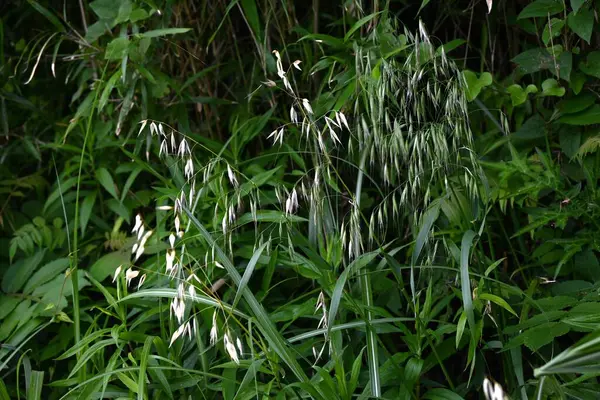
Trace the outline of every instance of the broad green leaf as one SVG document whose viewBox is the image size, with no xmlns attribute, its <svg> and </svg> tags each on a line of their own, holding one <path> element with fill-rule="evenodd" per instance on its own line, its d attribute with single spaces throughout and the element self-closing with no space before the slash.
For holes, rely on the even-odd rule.
<svg viewBox="0 0 600 400">
<path fill-rule="evenodd" d="M 559 122 L 570 125 L 591 125 L 600 123 L 600 104 L 595 104 L 582 112 L 565 115 L 560 118 Z"/>
<path fill-rule="evenodd" d="M 121 0 L 97 0 L 89 3 L 89 7 L 93 10 L 100 19 L 104 19 L 113 20 L 117 17 Z"/>
<path fill-rule="evenodd" d="M 130 0 L 121 0 L 118 11 L 117 16 L 114 22 L 115 24 L 119 24 L 124 22 L 128 22 L 130 18 L 130 16 L 132 12 L 132 4 Z"/>
<path fill-rule="evenodd" d="M 578 71 L 574 73 L 573 74 L 571 78 L 570 85 L 569 85 L 575 94 L 579 94 L 583 88 L 584 85 L 587 79 L 585 74 L 581 72 Z"/>
<path fill-rule="evenodd" d="M 564 3 L 560 0 L 536 0 L 525 7 L 519 14 L 517 18 L 518 19 L 530 18 L 535 17 L 545 17 L 553 15 L 563 11 L 564 7 Z"/>
<path fill-rule="evenodd" d="M 130 255 L 128 251 L 124 250 L 119 250 L 105 255 L 98 259 L 90 268 L 89 273 L 94 279 L 100 282 L 108 277 L 113 275 L 115 271 L 119 266 L 124 265 L 123 269 L 126 270 L 125 266 L 128 266 L 130 259 Z"/>
<path fill-rule="evenodd" d="M 20 298 L 12 296 L 0 295 L 0 321 L 1 321 L 20 304 L 21 300 Z"/>
<path fill-rule="evenodd" d="M 565 24 L 564 20 L 556 18 L 552 18 L 545 26 L 542 34 L 542 40 L 547 47 L 551 43 L 551 39 L 553 39 L 560 36 L 561 31 Z"/>
<path fill-rule="evenodd" d="M 486 72 L 482 73 L 478 79 L 477 75 L 474 72 L 466 70 L 462 72 L 467 85 L 467 99 L 472 102 L 480 93 L 481 89 L 492 84 L 492 77 L 490 73 Z"/>
<path fill-rule="evenodd" d="M 579 130 L 567 129 L 561 129 L 559 133 L 559 140 L 561 149 L 565 155 L 572 159 L 576 156 L 581 144 L 581 133 Z M 565 261 L 558 264 L 556 273 L 560 273 L 560 268 L 567 260 L 566 258 Z"/>
<path fill-rule="evenodd" d="M 566 89 L 560 86 L 558 82 L 554 79 L 546 79 L 542 84 L 542 96 L 550 96 L 561 97 L 566 93 Z"/>
<path fill-rule="evenodd" d="M 519 84 L 514 84 L 506 88 L 511 97 L 511 102 L 513 106 L 517 106 L 524 103 L 527 99 L 528 94 L 537 93 L 538 89 L 535 85 L 528 85 L 525 90 Z"/>
<path fill-rule="evenodd" d="M 30 294 L 35 289 L 39 286 L 53 279 L 67 269 L 70 262 L 68 258 L 60 258 L 49 263 L 45 265 L 35 272 L 27 282 L 23 290 L 24 294 Z"/>
<path fill-rule="evenodd" d="M 589 9 L 584 9 L 577 13 L 578 14 L 571 13 L 568 15 L 567 22 L 570 29 L 574 32 L 587 43 L 590 44 L 591 36 L 593 31 L 594 23 L 594 12 Z"/>
<path fill-rule="evenodd" d="M 115 183 L 110 173 L 106 168 L 103 167 L 96 170 L 96 178 L 103 187 L 117 200 L 119 200 Z"/>
<path fill-rule="evenodd" d="M 538 114 L 535 114 L 530 118 L 512 135 L 514 138 L 530 140 L 528 139 L 534 139 L 545 136 L 546 128 L 544 119 Z"/>
<path fill-rule="evenodd" d="M 570 327 L 568 325 L 558 322 L 550 322 L 526 331 L 522 333 L 523 337 L 524 343 L 530 350 L 535 351 L 539 350 L 542 347 L 553 342 L 558 337 L 565 335 L 570 331 Z"/>
<path fill-rule="evenodd" d="M 516 56 L 511 60 L 515 63 L 518 64 L 523 73 L 528 74 L 534 73 L 543 69 L 554 68 L 554 60 L 545 48 L 535 48 L 523 52 Z"/>
<path fill-rule="evenodd" d="M 148 31 L 140 34 L 139 36 L 143 38 L 151 38 L 160 37 L 168 35 L 172 35 L 184 33 L 188 32 L 192 29 L 188 28 L 167 28 L 163 29 L 160 29 Z"/>
<path fill-rule="evenodd" d="M 563 100 L 557 104 L 558 110 L 563 114 L 570 114 L 577 113 L 583 111 L 595 103 L 597 97 L 589 92 L 588 92 Z"/>
<path fill-rule="evenodd" d="M 582 5 L 586 3 L 585 2 L 588 0 L 570 0 L 571 8 L 573 9 L 573 13 L 577 14 Z"/>
<path fill-rule="evenodd" d="M 126 57 L 130 43 L 128 37 L 119 37 L 114 39 L 108 44 L 106 49 L 104 58 L 107 60 L 121 60 Z"/>
<path fill-rule="evenodd" d="M 593 76 L 600 79 L 600 51 L 594 51 L 589 53 L 585 62 L 580 63 L 579 67 L 581 71 L 588 75 Z"/>
</svg>

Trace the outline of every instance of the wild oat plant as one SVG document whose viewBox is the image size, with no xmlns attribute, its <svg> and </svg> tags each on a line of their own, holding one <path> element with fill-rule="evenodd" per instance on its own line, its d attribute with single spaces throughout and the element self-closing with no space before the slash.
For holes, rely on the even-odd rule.
<svg viewBox="0 0 600 400">
<path fill-rule="evenodd" d="M 141 121 L 140 134 L 145 132 L 158 140 L 159 154 L 168 163 L 178 163 L 183 170 L 185 181 L 171 205 L 158 207 L 172 213 L 172 232 L 168 236 L 168 249 L 165 254 L 165 271 L 177 289 L 177 295 L 171 301 L 171 314 L 179 327 L 172 333 L 171 344 L 185 336 L 192 337 L 198 329 L 189 302 L 200 295 L 216 299 L 214 284 L 206 272 L 213 268 L 225 268 L 239 288 L 247 283 L 246 272 L 243 277 L 222 264 L 235 256 L 234 239 L 248 204 L 255 229 L 255 254 L 249 264 L 255 263 L 262 252 L 280 246 L 286 249 L 292 261 L 297 259 L 293 230 L 302 228 L 295 215 L 301 213 L 308 216 L 308 237 L 311 245 L 331 246 L 339 242 L 344 250 L 345 265 L 385 246 L 392 240 L 406 239 L 406 220 L 418 227 L 432 200 L 450 196 L 457 191 L 465 191 L 472 200 L 478 199 L 479 168 L 473 154 L 462 75 L 442 50 L 437 52 L 421 24 L 418 34 L 392 35 L 406 49 L 401 56 L 387 57 L 380 52 L 378 30 L 374 31 L 363 45 L 354 46 L 356 92 L 347 103 L 338 109 L 314 110 L 317 100 L 303 97 L 297 88 L 294 71 L 302 71 L 301 60 L 291 61 L 286 69 L 283 54 L 273 49 L 277 76 L 265 81 L 259 90 L 277 90 L 283 94 L 281 102 L 288 101 L 289 122 L 264 135 L 275 149 L 288 145 L 302 153 L 307 171 L 298 181 L 277 185 L 275 192 L 278 204 L 264 201 L 265 197 L 254 183 L 220 154 L 214 154 L 209 161 L 202 164 L 195 158 L 194 149 L 202 147 L 168 124 L 151 120 Z M 231 310 L 215 307 L 210 330 L 210 344 L 222 339 L 224 348 L 231 359 L 238 364 L 247 354 L 256 354 L 254 347 L 245 353 L 243 343 L 257 343 L 250 338 L 241 337 L 251 331 L 250 326 L 231 326 Z M 323 287 L 318 293 L 315 311 L 319 316 L 316 330 L 322 329 L 324 338 L 322 346 L 313 349 L 314 363 L 318 362 L 326 353 L 329 336 L 331 291 Z M 377 339 L 374 332 L 368 329 L 368 355 L 373 395 L 381 395 L 378 383 Z M 194 258 L 186 252 L 186 238 L 192 227 L 199 228 L 207 246 L 203 259 Z M 211 204 L 214 212 L 213 224 L 220 232 L 208 232 L 194 217 L 200 204 Z M 133 251 L 139 257 L 150 234 L 138 217 L 134 231 L 139 239 Z M 361 276 L 364 305 L 372 306 L 368 273 Z M 375 205 L 361 206 L 361 196 L 364 189 L 376 192 L 379 200 Z M 262 218 L 275 208 L 283 216 L 275 220 Z M 436 244 L 425 258 L 431 262 L 437 250 Z M 127 270 L 127 281 L 138 275 L 137 271 Z M 263 219 L 276 223 L 266 226 L 259 224 Z M 388 24 L 386 34 L 396 29 Z M 414 276 L 410 278 L 414 296 Z M 303 376 L 303 371 L 294 371 L 296 376 Z M 268 336 L 268 328 L 263 327 L 263 334 Z M 294 370 L 293 360 L 287 363 Z M 240 297 L 237 293 L 233 307 Z M 327 354 L 334 352 L 330 345 Z"/>
</svg>

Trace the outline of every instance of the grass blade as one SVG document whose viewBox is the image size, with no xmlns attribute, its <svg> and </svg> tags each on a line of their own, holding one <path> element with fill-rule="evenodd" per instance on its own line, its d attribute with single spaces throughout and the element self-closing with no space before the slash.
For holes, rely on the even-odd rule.
<svg viewBox="0 0 600 400">
<path fill-rule="evenodd" d="M 245 271 L 242 277 L 235 296 L 232 307 L 235 308 L 243 291 L 247 286 L 247 284 L 262 253 L 266 247 L 270 242 L 266 242 L 256 250 L 248 263 Z"/>
<path fill-rule="evenodd" d="M 472 332 L 474 332 L 475 326 L 475 321 L 469 274 L 469 257 L 473 242 L 476 235 L 474 231 L 470 230 L 463 235 L 461 246 L 460 273 L 460 277 L 463 302 L 463 306 L 466 313 L 469 326 Z M 473 334 L 472 339 L 476 336 Z"/>
<path fill-rule="evenodd" d="M 265 337 L 271 347 L 279 356 L 291 370 L 298 379 L 303 382 L 308 383 L 309 379 L 289 349 L 289 345 L 277 330 L 262 306 L 249 289 L 246 287 L 242 289 L 242 294 L 257 321 L 257 325 Z M 185 211 L 193 225 L 197 228 L 201 235 L 207 243 L 208 247 L 214 250 L 215 257 L 224 267 L 235 284 L 239 287 L 241 283 L 242 278 L 231 261 L 206 229 L 190 211 L 189 209 L 184 208 Z"/>
<path fill-rule="evenodd" d="M 30 379 L 29 388 L 27 392 L 27 400 L 41 400 L 42 386 L 43 388 L 44 372 L 42 371 L 32 371 Z"/>
</svg>

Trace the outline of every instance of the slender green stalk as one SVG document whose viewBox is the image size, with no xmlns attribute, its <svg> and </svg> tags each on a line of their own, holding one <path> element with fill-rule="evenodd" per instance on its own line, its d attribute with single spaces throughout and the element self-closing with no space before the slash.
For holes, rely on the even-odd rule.
<svg viewBox="0 0 600 400">
<path fill-rule="evenodd" d="M 370 274 L 366 273 L 362 273 L 359 280 L 366 311 L 367 325 L 366 329 L 367 333 L 367 355 L 370 378 L 372 395 L 375 397 L 381 397 L 381 386 L 379 372 L 377 341 L 377 337 L 371 325 L 372 315 L 371 309 L 373 305 L 373 301 Z M 360 161 L 357 179 L 355 195 L 355 208 L 360 211 L 360 202 L 364 172 L 368 153 L 369 155 L 370 145 L 365 148 Z M 354 232 L 354 257 L 357 258 L 360 256 L 360 238 L 356 236 L 360 235 L 360 230 Z"/>
</svg>

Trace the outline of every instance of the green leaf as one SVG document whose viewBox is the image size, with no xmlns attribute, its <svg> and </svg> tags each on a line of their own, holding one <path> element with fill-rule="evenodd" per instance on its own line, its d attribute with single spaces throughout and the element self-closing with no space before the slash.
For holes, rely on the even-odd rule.
<svg viewBox="0 0 600 400">
<path fill-rule="evenodd" d="M 477 235 L 472 230 L 468 230 L 463 236 L 461 244 L 460 273 L 461 289 L 462 295 L 463 307 L 467 315 L 467 319 L 472 333 L 472 341 L 476 336 L 474 331 L 475 329 L 475 320 L 470 281 L 469 274 L 469 259 L 470 251 L 473 245 L 473 241 Z"/>
<path fill-rule="evenodd" d="M 546 17 L 563 11 L 563 7 L 564 3 L 560 0 L 536 0 L 525 7 L 518 16 L 517 19 L 520 19 L 536 17 Z"/>
<path fill-rule="evenodd" d="M 570 85 L 569 85 L 575 94 L 579 94 L 583 88 L 584 85 L 586 81 L 586 75 L 580 72 L 574 72 L 571 78 Z"/>
<path fill-rule="evenodd" d="M 126 37 L 119 37 L 114 39 L 108 44 L 106 49 L 104 58 L 107 60 L 121 60 L 126 57 L 128 51 L 130 40 Z"/>
<path fill-rule="evenodd" d="M 524 74 L 529 74 L 534 73 L 543 69 L 548 69 L 555 66 L 554 65 L 553 59 L 546 49 L 542 48 L 536 48 L 522 52 L 511 60 L 516 63 Z"/>
<path fill-rule="evenodd" d="M 135 8 L 131 13 L 129 19 L 131 23 L 135 23 L 142 20 L 149 18 L 149 14 L 143 9 L 139 8 Z"/>
<path fill-rule="evenodd" d="M 585 62 L 584 63 L 580 63 L 579 67 L 581 71 L 588 75 L 593 76 L 600 79 L 600 51 L 594 51 L 589 53 Z"/>
<path fill-rule="evenodd" d="M 577 14 L 582 5 L 586 3 L 585 2 L 588 0 L 570 0 L 571 8 L 573 9 L 573 13 Z"/>
<path fill-rule="evenodd" d="M 594 104 L 593 106 L 579 113 L 570 114 L 562 116 L 558 121 L 569 125 L 585 125 L 600 124 L 600 105 Z"/>
<path fill-rule="evenodd" d="M 487 300 L 492 302 L 503 308 L 512 314 L 516 316 L 518 315 L 516 313 L 509 304 L 502 298 L 498 296 L 492 294 L 486 293 L 480 293 L 482 294 L 478 294 L 478 298 L 482 300 Z"/>
<path fill-rule="evenodd" d="M 2 290 L 6 293 L 15 293 L 19 291 L 31 276 L 43 259 L 45 253 L 44 249 L 31 256 L 12 265 L 5 273 L 2 280 Z"/>
<path fill-rule="evenodd" d="M 160 29 L 148 31 L 138 35 L 141 37 L 144 38 L 149 38 L 162 37 L 162 36 L 178 34 L 189 32 L 192 29 L 188 28 L 163 28 L 165 29 Z"/>
<path fill-rule="evenodd" d="M 561 149 L 565 155 L 572 159 L 576 156 L 581 144 L 581 134 L 578 130 L 566 129 L 561 129 L 559 133 L 559 140 Z M 561 264 L 557 265 L 557 272 L 559 272 Z"/>
<path fill-rule="evenodd" d="M 96 170 L 96 178 L 105 189 L 117 200 L 119 200 L 115 183 L 111 175 L 107 169 L 102 167 Z"/>
<path fill-rule="evenodd" d="M 47 9 L 34 0 L 27 0 L 28 3 L 37 11 L 41 14 L 61 32 L 65 32 L 65 27 L 55 15 Z"/>
<path fill-rule="evenodd" d="M 354 33 L 364 25 L 382 13 L 384 11 L 378 11 L 380 12 L 373 13 L 362 18 L 355 23 L 353 25 L 344 37 L 344 42 L 347 42 Z"/>
<path fill-rule="evenodd" d="M 89 7 L 93 10 L 100 19 L 114 20 L 118 16 L 118 12 L 120 5 L 120 0 L 97 0 L 89 3 Z"/>
<path fill-rule="evenodd" d="M 27 393 L 27 400 L 41 400 L 42 398 L 41 396 L 42 392 L 44 376 L 44 371 L 31 371 L 29 382 L 29 387 Z"/>
<path fill-rule="evenodd" d="M 53 279 L 58 275 L 62 273 L 68 267 L 70 262 L 68 258 L 60 258 L 49 263 L 45 265 L 35 272 L 27 282 L 23 290 L 24 294 L 30 294 L 35 289 L 39 286 Z"/>
<path fill-rule="evenodd" d="M 290 350 L 289 346 L 275 326 L 262 306 L 251 291 L 246 287 L 242 294 L 249 308 L 252 312 L 256 321 L 257 328 L 261 331 L 272 350 L 281 358 L 290 369 L 297 379 L 304 383 L 309 383 L 310 381 L 303 369 L 299 364 L 295 356 Z M 184 210 L 190 220 L 192 225 L 196 227 L 209 248 L 213 249 L 215 254 L 215 259 L 222 264 L 232 280 L 237 286 L 241 281 L 241 277 L 232 262 L 206 229 L 188 209 L 184 207 Z"/>
<path fill-rule="evenodd" d="M 376 252 L 372 252 L 363 254 L 354 260 L 342 273 L 336 281 L 336 284 L 331 295 L 331 300 L 328 318 L 328 327 L 333 327 L 343 293 L 344 288 L 350 274 L 358 271 L 368 265 L 375 258 L 378 253 Z"/>
<path fill-rule="evenodd" d="M 528 330 L 523 333 L 523 337 L 524 343 L 530 350 L 535 351 L 539 350 L 542 347 L 553 342 L 556 338 L 564 335 L 570 331 L 570 327 L 568 325 L 558 322 L 550 322 Z"/>
<path fill-rule="evenodd" d="M 110 95 L 117 81 L 121 78 L 121 73 L 122 75 L 121 69 L 118 69 L 111 77 L 107 82 L 103 90 L 98 103 L 98 110 L 101 111 L 107 103 Z"/>
<path fill-rule="evenodd" d="M 525 122 L 512 136 L 513 137 L 519 139 L 523 139 L 527 140 L 539 138 L 545 136 L 546 129 L 544 120 L 539 114 L 535 114 Z"/>
<path fill-rule="evenodd" d="M 523 89 L 519 84 L 514 84 L 506 88 L 511 97 L 511 102 L 513 106 L 517 106 L 524 103 L 527 99 L 528 94 L 537 93 L 538 90 L 536 86 L 532 84 L 528 85 L 526 89 Z"/>
<path fill-rule="evenodd" d="M 82 236 L 84 236 L 87 225 L 93 210 L 97 194 L 97 191 L 95 191 L 86 196 L 86 197 L 82 203 L 81 207 L 80 216 L 80 227 Z"/>
<path fill-rule="evenodd" d="M 488 86 L 492 84 L 492 77 L 490 73 L 486 72 L 482 73 L 478 79 L 477 76 L 474 72 L 466 70 L 462 72 L 467 85 L 467 99 L 472 102 L 479 94 L 482 88 Z"/>
<path fill-rule="evenodd" d="M 147 381 L 146 371 L 154 337 L 155 336 L 147 336 L 145 340 L 144 345 L 142 351 L 140 355 L 140 367 L 138 376 L 138 380 L 137 384 L 139 389 L 138 396 L 138 400 L 142 400 L 146 399 L 145 391 L 146 379 Z"/>
<path fill-rule="evenodd" d="M 267 241 L 255 251 L 248 263 L 238 286 L 235 297 L 233 303 L 233 307 L 235 308 L 242 294 L 242 291 L 246 288 L 251 276 L 258 261 L 262 253 L 269 243 L 268 241 Z"/>
<path fill-rule="evenodd" d="M 126 265 L 129 264 L 130 258 L 129 251 L 120 250 L 105 255 L 98 259 L 90 268 L 89 273 L 94 279 L 100 282 L 113 274 L 118 267 L 124 264 Z"/>
<path fill-rule="evenodd" d="M 241 4 L 245 19 L 250 27 L 250 28 L 254 34 L 255 38 L 259 45 L 263 45 L 263 39 L 262 24 L 260 20 L 257 4 L 256 4 L 255 0 L 241 0 Z"/>
<path fill-rule="evenodd" d="M 436 49 L 436 55 L 441 55 L 442 51 L 446 54 L 459 47 L 466 43 L 467 42 L 463 39 L 455 39 L 451 41 L 440 46 Z"/>
<path fill-rule="evenodd" d="M 114 23 L 117 24 L 130 21 L 129 20 L 132 12 L 132 4 L 130 0 L 121 0 L 121 4 L 119 6 L 118 12 L 115 20 Z"/>
<path fill-rule="evenodd" d="M 596 96 L 589 92 L 588 92 L 566 99 L 557 104 L 557 109 L 563 114 L 570 114 L 577 113 L 583 111 L 595 103 Z"/>
<path fill-rule="evenodd" d="M 556 18 L 552 18 L 545 26 L 542 34 L 542 40 L 546 46 L 551 43 L 551 39 L 558 37 L 561 33 L 561 31 L 565 24 L 564 20 Z"/>
<path fill-rule="evenodd" d="M 594 11 L 587 9 L 582 10 L 576 14 L 572 13 L 569 14 L 567 20 L 568 25 L 571 29 L 574 32 L 587 43 L 590 44 L 591 36 L 593 31 L 594 21 Z"/>
<path fill-rule="evenodd" d="M 561 97 L 566 93 L 566 89 L 560 86 L 558 82 L 554 79 L 546 79 L 542 84 L 542 96 L 550 96 Z"/>
</svg>

